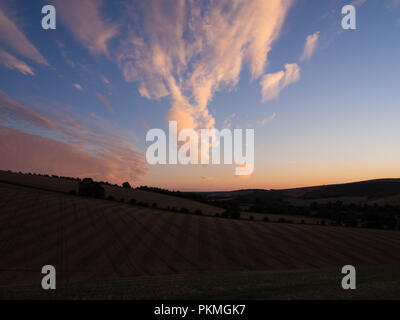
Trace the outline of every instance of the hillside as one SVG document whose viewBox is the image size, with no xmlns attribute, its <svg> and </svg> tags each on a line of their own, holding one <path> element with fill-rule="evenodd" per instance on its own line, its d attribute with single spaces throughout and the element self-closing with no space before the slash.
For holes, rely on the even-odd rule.
<svg viewBox="0 0 400 320">
<path fill-rule="evenodd" d="M 150 207 L 155 203 L 158 208 L 167 209 L 171 209 L 175 208 L 179 211 L 181 208 L 185 208 L 193 212 L 200 209 L 202 213 L 208 215 L 214 215 L 223 212 L 223 209 L 203 203 L 183 198 L 157 193 L 134 189 L 127 189 L 111 185 L 103 185 L 105 192 L 105 197 L 113 196 L 112 197 L 119 201 L 123 198 L 124 202 L 129 202 L 133 198 L 138 202 L 147 203 Z M 52 191 L 67 193 L 73 190 L 73 191 L 78 192 L 78 181 L 45 176 L 23 174 L 4 171 L 0 171 L 0 182 L 4 182 L 37 188 Z"/>
<path fill-rule="evenodd" d="M 223 192 L 206 192 L 202 193 L 207 199 L 215 201 L 228 201 L 238 199 L 247 202 L 266 201 L 270 200 L 283 199 L 297 200 L 300 204 L 309 203 L 312 201 L 325 202 L 329 201 L 333 202 L 337 200 L 344 200 L 345 202 L 366 203 L 373 203 L 378 201 L 382 203 L 395 204 L 400 204 L 400 179 L 377 179 L 365 181 L 321 186 L 306 187 L 290 189 L 272 190 L 254 189 Z"/>
<path fill-rule="evenodd" d="M 144 276 L 229 272 L 304 270 L 314 270 L 324 268 L 338 268 L 347 264 L 362 266 L 397 266 L 400 262 L 400 232 L 316 226 L 294 224 L 282 224 L 235 220 L 175 213 L 104 200 L 100 200 L 0 183 L 0 230 L 0 286 L 32 285 L 40 282 L 42 265 L 51 264 L 57 268 L 59 283 L 129 278 Z"/>
</svg>

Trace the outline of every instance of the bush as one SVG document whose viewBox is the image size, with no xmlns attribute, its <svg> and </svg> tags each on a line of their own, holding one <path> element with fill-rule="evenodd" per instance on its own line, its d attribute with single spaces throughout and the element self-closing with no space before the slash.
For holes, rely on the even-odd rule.
<svg viewBox="0 0 400 320">
<path fill-rule="evenodd" d="M 153 208 L 157 208 L 157 206 L 158 208 L 157 203 L 154 202 L 152 205 Z"/>
<path fill-rule="evenodd" d="M 130 200 L 130 204 L 136 204 L 136 199 L 132 198 Z"/>
<path fill-rule="evenodd" d="M 269 222 L 270 221 L 268 217 L 264 217 L 264 219 L 262 219 L 266 222 Z"/>
<path fill-rule="evenodd" d="M 98 198 L 104 198 L 105 192 L 104 188 L 98 183 L 93 181 L 91 178 L 84 178 L 79 184 L 79 194 L 83 196 Z"/>
<path fill-rule="evenodd" d="M 110 195 L 110 196 L 107 197 L 107 199 L 111 201 L 115 201 L 115 198 L 114 197 Z"/>
<path fill-rule="evenodd" d="M 189 210 L 186 208 L 182 207 L 180 211 L 183 213 L 189 213 Z"/>
<path fill-rule="evenodd" d="M 124 198 L 121 198 L 120 201 L 122 203 L 126 202 L 125 201 Z"/>
<path fill-rule="evenodd" d="M 201 210 L 200 209 L 196 209 L 198 210 L 195 210 L 194 214 L 197 215 L 202 215 L 203 214 Z"/>
<path fill-rule="evenodd" d="M 69 194 L 74 195 L 76 195 L 76 191 L 75 190 L 71 190 L 70 192 L 69 190 Z"/>
<path fill-rule="evenodd" d="M 251 216 L 250 215 L 249 220 L 253 221 L 255 219 L 253 218 L 255 217 Z"/>
</svg>

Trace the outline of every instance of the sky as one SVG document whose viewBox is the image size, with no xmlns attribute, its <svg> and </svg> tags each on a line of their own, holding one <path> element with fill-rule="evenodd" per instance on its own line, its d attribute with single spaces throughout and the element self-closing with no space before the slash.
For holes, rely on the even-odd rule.
<svg viewBox="0 0 400 320">
<path fill-rule="evenodd" d="M 284 0 L 130 1 L 126 0 L 106 1 L 50 0 L 46 1 L 0 0 L 0 169 L 91 178 L 120 184 L 127 180 L 133 185 L 146 185 L 177 190 L 231 190 L 249 188 L 276 189 L 347 182 L 400 176 L 400 87 L 400 0 Z M 255 129 L 255 157 L 254 170 L 250 176 L 236 176 L 233 165 L 149 165 L 146 160 L 146 133 L 154 127 L 168 131 L 168 120 L 177 120 L 179 129 L 190 128 L 196 130 L 204 128 Z M 341 8 L 349 3 L 356 7 L 356 30 L 343 30 Z M 43 30 L 41 7 L 51 3 L 56 9 L 56 30 Z"/>
</svg>

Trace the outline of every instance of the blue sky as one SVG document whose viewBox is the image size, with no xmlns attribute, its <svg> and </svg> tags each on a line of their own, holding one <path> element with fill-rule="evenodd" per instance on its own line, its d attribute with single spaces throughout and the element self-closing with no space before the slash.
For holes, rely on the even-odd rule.
<svg viewBox="0 0 400 320">
<path fill-rule="evenodd" d="M 96 178 L 119 182 L 126 181 L 175 189 L 190 190 L 254 188 L 280 188 L 399 176 L 399 108 L 400 2 L 395 0 L 381 1 L 375 0 L 353 1 L 357 11 L 357 30 L 342 30 L 341 25 L 341 8 L 351 1 L 275 1 L 267 8 L 258 0 L 239 3 L 234 14 L 233 2 L 227 2 L 227 7 L 212 1 L 191 3 L 151 1 L 89 1 L 89 5 L 80 5 L 79 1 L 50 1 L 57 9 L 57 29 L 44 31 L 41 27 L 41 8 L 47 1 L 3 1 L 0 6 L 3 15 L 0 21 L 1 32 L 10 36 L 0 36 L 0 71 L 2 147 L 10 155 L 0 163 L 2 169 L 32 171 L 79 176 L 90 174 Z M 255 172 L 250 176 L 242 179 L 235 177 L 231 166 L 148 166 L 143 158 L 146 148 L 145 134 L 149 128 L 167 128 L 167 120 L 176 119 L 197 129 L 206 126 L 255 129 Z M 73 152 L 74 165 L 54 156 L 46 143 L 34 148 L 31 140 L 34 135 L 59 142 L 60 153 Z M 264 85 L 267 98 L 263 100 L 262 82 L 271 84 L 281 74 L 289 83 L 277 89 L 272 85 Z M 316 34 L 308 58 L 300 58 L 308 45 L 306 38 Z M 19 140 L 18 150 L 13 149 L 6 138 Z M 41 124 L 37 117 L 44 117 L 55 124 L 49 126 Z M 42 156 L 40 163 L 29 162 L 39 150 Z M 13 36 L 16 27 L 24 39 Z M 293 66 L 293 76 L 284 66 L 289 64 Z M 257 6 L 263 9 L 264 19 Z M 240 61 L 239 72 L 234 70 Z"/>
</svg>

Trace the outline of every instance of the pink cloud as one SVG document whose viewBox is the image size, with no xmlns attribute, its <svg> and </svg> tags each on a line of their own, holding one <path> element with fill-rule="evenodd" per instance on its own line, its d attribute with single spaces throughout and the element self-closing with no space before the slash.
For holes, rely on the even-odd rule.
<svg viewBox="0 0 400 320">
<path fill-rule="evenodd" d="M 10 69 L 15 69 L 25 75 L 27 74 L 34 75 L 34 73 L 31 67 L 30 67 L 24 62 L 20 60 L 19 60 L 4 50 L 0 48 L 0 62 L 6 67 Z"/>
<path fill-rule="evenodd" d="M 53 130 L 57 129 L 57 125 L 51 120 L 40 113 L 36 111 L 27 108 L 23 105 L 13 100 L 9 97 L 0 89 L 0 108 L 12 118 L 17 120 L 26 122 L 37 126 L 44 129 Z"/>
<path fill-rule="evenodd" d="M 287 86 L 293 83 L 298 81 L 300 78 L 300 67 L 295 63 L 291 64 L 285 64 L 285 71 L 281 71 L 264 75 L 260 81 L 262 93 L 262 101 L 264 102 L 278 98 L 281 91 Z"/>
<path fill-rule="evenodd" d="M 301 58 L 302 61 L 311 59 L 311 58 L 314 54 L 316 49 L 319 37 L 320 32 L 318 31 L 311 35 L 307 36 L 303 52 Z"/>
<path fill-rule="evenodd" d="M 73 87 L 82 92 L 83 91 L 83 87 L 78 83 L 74 83 L 73 86 Z"/>
<path fill-rule="evenodd" d="M 51 139 L 25 133 L 12 129 L 0 125 L 0 148 L 2 152 L 0 159 L 0 167 L 8 170 L 49 174 L 53 174 L 74 177 L 91 177 L 97 180 L 105 180 L 114 183 L 120 183 L 127 180 L 136 181 L 137 170 L 143 170 L 137 166 L 123 166 L 124 162 L 119 161 L 117 156 L 111 154 L 100 156 L 92 155 L 74 146 Z"/>
<path fill-rule="evenodd" d="M 234 88 L 237 84 L 243 67 L 247 66 L 253 79 L 259 78 L 263 74 L 272 45 L 278 38 L 287 13 L 293 2 L 289 0 L 250 0 L 245 2 L 236 0 L 219 0 L 205 3 L 201 8 L 197 1 L 190 2 L 180 1 L 166 2 L 152 1 L 140 14 L 144 21 L 144 32 L 137 33 L 131 32 L 116 52 L 117 61 L 126 81 L 136 81 L 140 83 L 139 94 L 146 98 L 158 99 L 169 96 L 171 100 L 171 106 L 167 118 L 178 121 L 179 129 L 188 128 L 207 128 L 214 127 L 216 121 L 208 109 L 208 105 L 216 91 Z M 135 6 L 130 6 L 127 11 L 134 20 L 139 9 Z"/>
<path fill-rule="evenodd" d="M 0 166 L 4 169 L 41 172 L 80 177 L 89 176 L 99 180 L 107 180 L 113 183 L 120 183 L 127 180 L 133 182 L 140 178 L 147 170 L 147 164 L 142 153 L 136 150 L 130 143 L 136 138 L 132 133 L 116 129 L 106 121 L 96 116 L 85 118 L 66 110 L 60 105 L 52 106 L 50 102 L 46 102 L 46 114 L 30 109 L 8 97 L 4 92 L 0 90 L 0 107 L 2 116 L 0 120 L 6 126 L 0 126 L 2 140 L 0 144 L 1 151 L 8 156 L 0 158 Z M 45 137 L 41 135 L 37 135 L 21 131 L 31 129 L 45 129 L 47 133 Z M 11 118 L 13 126 L 17 123 L 21 130 L 6 128 Z M 57 140 L 48 137 L 56 136 Z M 47 167 L 50 171 L 46 172 Z M 12 165 L 14 159 L 15 165 Z"/>
<path fill-rule="evenodd" d="M 72 32 L 78 40 L 89 49 L 92 54 L 104 54 L 108 55 L 108 43 L 118 32 L 118 25 L 108 22 L 101 17 L 100 10 L 103 4 L 102 0 L 81 1 L 81 0 L 54 0 L 50 1 L 57 7 L 57 12 L 63 22 Z"/>
<path fill-rule="evenodd" d="M 45 65 L 49 65 L 45 58 L 43 57 L 37 49 L 26 37 L 19 29 L 15 23 L 9 17 L 9 15 L 6 15 L 4 11 L 0 7 L 0 41 L 4 42 L 6 45 L 25 57 L 30 59 L 38 63 Z"/>
<path fill-rule="evenodd" d="M 98 93 L 97 92 L 96 96 L 99 101 L 112 113 L 114 113 L 114 110 L 111 106 L 108 100 L 102 95 Z"/>
</svg>

